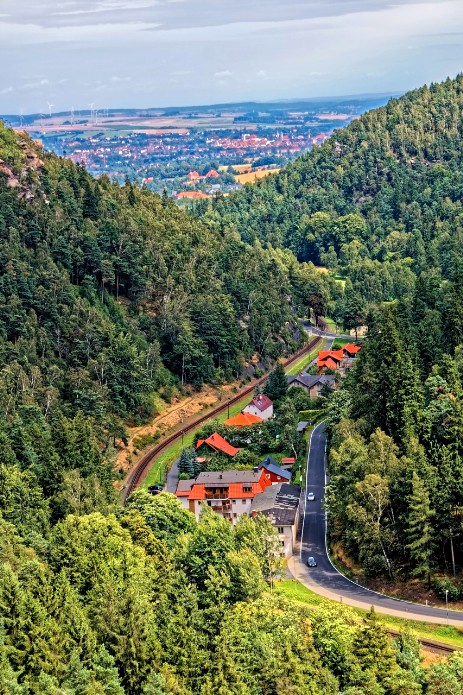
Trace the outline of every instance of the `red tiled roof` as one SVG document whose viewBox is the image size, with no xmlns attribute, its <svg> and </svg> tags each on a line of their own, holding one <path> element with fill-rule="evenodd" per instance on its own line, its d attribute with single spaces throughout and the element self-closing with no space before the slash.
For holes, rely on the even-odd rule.
<svg viewBox="0 0 463 695">
<path fill-rule="evenodd" d="M 228 499 L 252 499 L 257 495 L 262 493 L 271 483 L 266 477 L 265 471 L 263 471 L 258 482 L 235 482 L 221 485 L 228 490 Z M 204 500 L 208 499 L 206 495 L 206 488 L 214 487 L 214 483 L 207 484 L 205 483 L 193 483 L 191 491 L 185 494 L 183 491 L 178 489 L 176 495 L 179 496 L 186 496 L 191 500 Z M 243 488 L 251 488 L 251 490 L 245 492 Z"/>
<path fill-rule="evenodd" d="M 345 345 L 344 344 L 343 350 L 348 352 L 352 354 L 355 354 L 361 350 L 361 346 L 356 345 L 349 343 Z"/>
<path fill-rule="evenodd" d="M 211 177 L 215 178 L 220 177 L 220 174 L 214 169 L 212 169 L 206 173 L 205 178 L 209 178 Z"/>
<path fill-rule="evenodd" d="M 236 416 L 228 419 L 223 423 L 227 426 L 236 427 L 241 427 L 250 426 L 258 423 L 263 422 L 263 419 L 253 414 L 249 413 L 241 413 Z"/>
<path fill-rule="evenodd" d="M 319 360 L 317 363 L 317 367 L 322 368 L 320 367 L 325 367 L 333 370 L 338 368 L 338 363 L 334 361 L 331 357 L 327 357 L 329 358 L 323 360 Z"/>
<path fill-rule="evenodd" d="M 273 405 L 273 403 L 267 395 L 263 394 L 259 394 L 252 399 L 247 405 L 246 407 L 253 405 L 262 412 Z"/>
<path fill-rule="evenodd" d="M 220 451 L 232 457 L 238 453 L 239 449 L 234 447 L 225 440 L 222 436 L 216 432 L 206 439 L 198 440 L 196 447 L 198 450 L 203 444 L 207 445 L 215 451 Z"/>
<path fill-rule="evenodd" d="M 284 465 L 294 464 L 296 459 L 293 457 L 285 457 L 287 458 L 282 458 L 281 462 L 283 466 Z"/>
</svg>

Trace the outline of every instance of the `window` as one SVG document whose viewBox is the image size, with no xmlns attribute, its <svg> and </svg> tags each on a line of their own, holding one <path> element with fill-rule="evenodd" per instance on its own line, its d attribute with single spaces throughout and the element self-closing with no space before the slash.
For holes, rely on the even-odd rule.
<svg viewBox="0 0 463 695">
<path fill-rule="evenodd" d="M 231 500 L 232 504 L 236 504 L 236 500 Z"/>
<path fill-rule="evenodd" d="M 270 475 L 268 472 L 266 475 L 267 480 L 268 479 L 270 479 Z"/>
<path fill-rule="evenodd" d="M 237 518 L 237 513 L 233 513 L 233 517 L 236 518 Z"/>
<path fill-rule="evenodd" d="M 242 503 L 245 504 L 246 504 L 246 500 L 244 499 L 242 499 Z"/>
<path fill-rule="evenodd" d="M 278 527 L 278 533 L 280 534 L 284 534 L 284 527 Z"/>
<path fill-rule="evenodd" d="M 248 493 L 252 492 L 252 486 L 247 486 L 243 485 L 243 491 L 244 493 Z"/>
<path fill-rule="evenodd" d="M 211 504 L 211 501 L 207 501 L 207 505 L 210 506 L 211 506 L 212 502 Z"/>
<path fill-rule="evenodd" d="M 285 542 L 283 539 L 281 542 L 281 546 L 284 547 L 285 546 Z"/>
</svg>

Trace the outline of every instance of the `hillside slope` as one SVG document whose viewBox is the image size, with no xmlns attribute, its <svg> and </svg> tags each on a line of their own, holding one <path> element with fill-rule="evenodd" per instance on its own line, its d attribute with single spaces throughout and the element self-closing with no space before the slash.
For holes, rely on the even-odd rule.
<svg viewBox="0 0 463 695">
<path fill-rule="evenodd" d="M 292 249 L 299 259 L 325 265 L 350 278 L 356 291 L 369 301 L 390 300 L 409 292 L 413 285 L 413 274 L 429 268 L 441 269 L 445 277 L 451 277 L 451 257 L 461 246 L 461 229 L 463 178 L 463 76 L 416 90 L 364 115 L 346 128 L 337 132 L 321 147 L 300 158 L 278 175 L 262 181 L 238 194 L 216 201 L 204 216 L 216 224 L 234 226 L 247 242 L 257 238 Z"/>
</svg>

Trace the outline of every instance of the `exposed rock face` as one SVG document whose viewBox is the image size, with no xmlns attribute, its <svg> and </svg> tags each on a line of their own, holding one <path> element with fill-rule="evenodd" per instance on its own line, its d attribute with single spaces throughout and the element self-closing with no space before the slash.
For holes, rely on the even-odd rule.
<svg viewBox="0 0 463 695">
<path fill-rule="evenodd" d="M 3 174 L 7 179 L 7 187 L 18 189 L 18 193 L 19 197 L 28 200 L 32 200 L 35 196 L 35 192 L 31 190 L 30 185 L 26 185 L 21 182 L 30 181 L 30 173 L 39 171 L 44 165 L 43 161 L 39 157 L 37 153 L 34 149 L 34 142 L 27 137 L 19 140 L 19 145 L 24 155 L 19 170 L 15 171 L 13 166 L 0 159 L 0 175 Z"/>
</svg>

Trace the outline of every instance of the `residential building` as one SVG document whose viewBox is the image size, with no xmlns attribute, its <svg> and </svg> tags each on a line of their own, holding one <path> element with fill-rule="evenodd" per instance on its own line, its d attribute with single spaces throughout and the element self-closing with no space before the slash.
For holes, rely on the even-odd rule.
<svg viewBox="0 0 463 695">
<path fill-rule="evenodd" d="M 266 474 L 267 479 L 271 482 L 272 485 L 277 483 L 288 482 L 291 480 L 291 473 L 279 466 L 275 460 L 272 457 L 268 456 L 259 464 L 259 470 L 264 470 Z"/>
<path fill-rule="evenodd" d="M 224 425 L 232 427 L 245 427 L 255 425 L 263 422 L 263 418 L 253 414 L 245 412 L 246 413 L 240 413 L 236 416 L 225 420 Z"/>
<path fill-rule="evenodd" d="M 201 512 L 201 505 L 204 503 L 233 523 L 244 514 L 249 514 L 251 510 L 251 505 L 254 498 L 262 493 L 271 483 L 267 477 L 265 469 L 258 470 L 206 472 L 200 473 L 196 479 L 178 482 L 176 494 L 184 508 L 194 513 L 197 520 Z"/>
<path fill-rule="evenodd" d="M 259 416 L 262 419 L 267 421 L 273 417 L 273 403 L 267 395 L 263 394 L 258 394 L 253 398 L 247 406 L 243 409 L 242 413 L 248 413 Z"/>
<path fill-rule="evenodd" d="M 310 395 L 310 398 L 318 398 L 324 386 L 334 389 L 336 385 L 334 376 L 322 374 L 312 375 L 306 373 L 302 373 L 298 375 L 287 376 L 288 389 L 293 388 L 301 388 Z"/>
<path fill-rule="evenodd" d="M 238 453 L 239 449 L 233 446 L 228 442 L 219 434 L 215 432 L 206 439 L 200 439 L 197 441 L 196 448 L 198 450 L 202 448 L 202 447 L 211 449 L 215 453 L 223 453 L 230 457 L 234 457 Z"/>
<path fill-rule="evenodd" d="M 267 488 L 259 495 L 254 498 L 251 505 L 251 516 L 261 513 L 267 516 L 278 533 L 281 548 L 280 552 L 282 556 L 289 557 L 293 554 L 296 538 L 299 516 L 299 507 L 301 488 L 297 486 L 286 483 L 278 483 Z"/>
<path fill-rule="evenodd" d="M 337 350 L 321 351 L 318 355 L 317 365 L 318 373 L 321 374 L 327 369 L 339 372 L 341 374 L 345 374 L 345 371 L 351 367 L 354 361 L 356 356 L 361 349 L 361 346 L 357 346 L 351 343 L 350 343 Z"/>
</svg>

